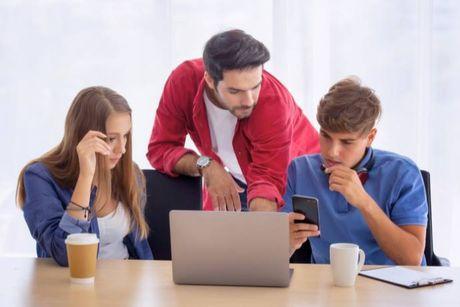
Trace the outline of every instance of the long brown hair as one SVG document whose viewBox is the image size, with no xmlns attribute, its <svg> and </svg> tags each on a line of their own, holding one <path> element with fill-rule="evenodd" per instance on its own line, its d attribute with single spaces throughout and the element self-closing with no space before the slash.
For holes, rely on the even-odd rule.
<svg viewBox="0 0 460 307">
<path fill-rule="evenodd" d="M 60 143 L 48 152 L 27 164 L 20 173 L 17 186 L 16 197 L 17 204 L 22 209 L 26 198 L 24 183 L 24 174 L 27 168 L 33 163 L 40 162 L 44 164 L 58 184 L 65 188 L 73 188 L 76 184 L 79 174 L 79 161 L 76 147 L 89 130 L 94 130 L 106 133 L 106 121 L 113 112 L 126 112 L 131 115 L 131 110 L 125 98 L 109 88 L 98 86 L 82 89 L 74 99 L 66 117 L 64 135 Z M 145 199 L 145 180 L 143 174 L 132 160 L 132 134 L 130 130 L 127 137 L 126 152 L 113 170 L 108 169 L 104 156 L 96 153 L 97 161 L 95 176 L 97 180 L 97 191 L 95 203 L 103 205 L 112 199 L 119 201 L 127 208 L 131 218 L 131 230 L 137 226 L 140 238 L 146 238 L 148 234 L 148 226 L 144 219 L 143 210 Z"/>
</svg>

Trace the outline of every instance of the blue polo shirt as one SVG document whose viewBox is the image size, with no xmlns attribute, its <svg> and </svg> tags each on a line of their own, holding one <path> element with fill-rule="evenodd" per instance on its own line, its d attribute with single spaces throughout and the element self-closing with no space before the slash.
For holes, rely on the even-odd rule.
<svg viewBox="0 0 460 307">
<path fill-rule="evenodd" d="M 296 194 L 314 197 L 319 200 L 320 229 L 321 236 L 309 238 L 312 249 L 312 261 L 316 263 L 330 263 L 329 252 L 330 244 L 340 242 L 355 243 L 366 253 L 366 264 L 394 265 L 395 263 L 386 256 L 377 243 L 360 211 L 355 207 L 349 204 L 340 193 L 329 190 L 328 177 L 321 168 L 322 160 L 320 154 L 302 156 L 293 160 L 289 167 L 286 193 L 283 198 L 287 204 L 281 209 L 286 212 L 292 212 L 292 196 Z M 373 165 L 368 174 L 368 178 L 364 185 L 365 190 L 396 225 L 421 225 L 426 226 L 428 209 L 423 181 L 420 171 L 414 162 L 407 158 L 391 152 L 369 148 L 356 169 L 362 168 L 372 157 Z M 425 265 L 425 257 L 421 263 Z"/>
</svg>

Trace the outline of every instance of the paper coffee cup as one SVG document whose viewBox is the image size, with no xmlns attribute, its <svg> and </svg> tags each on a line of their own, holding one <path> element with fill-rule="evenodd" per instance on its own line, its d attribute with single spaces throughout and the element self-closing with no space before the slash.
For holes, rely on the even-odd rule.
<svg viewBox="0 0 460 307">
<path fill-rule="evenodd" d="M 95 234 L 86 233 L 69 234 L 65 241 L 69 266 L 71 281 L 75 283 L 86 284 L 94 282 L 96 267 L 98 246 L 99 240 Z"/>
</svg>

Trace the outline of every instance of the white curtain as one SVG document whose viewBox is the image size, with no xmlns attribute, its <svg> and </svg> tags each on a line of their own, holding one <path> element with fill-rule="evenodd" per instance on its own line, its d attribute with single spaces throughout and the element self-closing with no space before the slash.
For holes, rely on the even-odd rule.
<svg viewBox="0 0 460 307">
<path fill-rule="evenodd" d="M 213 34 L 226 29 L 241 28 L 265 43 L 273 55 L 266 68 L 277 76 L 290 90 L 311 121 L 316 124 L 315 116 L 316 106 L 320 98 L 334 82 L 349 75 L 358 75 L 365 84 L 375 89 L 382 101 L 384 111 L 375 146 L 409 156 L 423 169 L 430 170 L 432 177 L 433 222 L 435 253 L 450 259 L 453 265 L 460 265 L 460 246 L 455 242 L 459 235 L 460 213 L 457 204 L 460 199 L 460 180 L 455 153 L 460 151 L 458 137 L 460 124 L 456 117 L 460 112 L 458 85 L 460 76 L 460 2 L 452 0 L 331 1 L 319 0 L 228 1 L 220 0 L 54 1 L 34 1 L 2 0 L 0 4 L 0 132 L 2 148 L 0 152 L 0 255 L 35 255 L 35 247 L 21 213 L 13 204 L 17 173 L 27 161 L 38 156 L 56 144 L 62 137 L 64 118 L 72 99 L 81 88 L 92 85 L 104 85 L 115 89 L 127 98 L 134 111 L 134 157 L 141 167 L 149 167 L 145 154 L 157 105 L 165 81 L 172 68 L 187 59 L 200 57 L 205 42 Z"/>
</svg>

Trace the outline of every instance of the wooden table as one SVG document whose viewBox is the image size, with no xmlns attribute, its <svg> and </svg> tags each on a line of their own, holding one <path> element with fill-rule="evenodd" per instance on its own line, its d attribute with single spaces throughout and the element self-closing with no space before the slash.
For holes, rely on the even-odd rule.
<svg viewBox="0 0 460 307">
<path fill-rule="evenodd" d="M 440 306 L 460 306 L 460 268 L 430 267 L 422 269 L 455 279 L 453 283 L 431 287 L 409 290 L 358 276 L 355 287 L 349 288 L 333 287 L 329 265 L 291 265 L 295 270 L 289 288 L 198 286 L 175 285 L 172 280 L 171 261 L 133 261 L 107 260 L 98 262 L 95 285 L 78 285 L 70 283 L 67 268 L 60 267 L 48 259 L 20 258 L 0 258 L 0 306 L 167 306 L 386 306 Z"/>
</svg>

